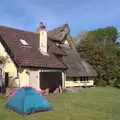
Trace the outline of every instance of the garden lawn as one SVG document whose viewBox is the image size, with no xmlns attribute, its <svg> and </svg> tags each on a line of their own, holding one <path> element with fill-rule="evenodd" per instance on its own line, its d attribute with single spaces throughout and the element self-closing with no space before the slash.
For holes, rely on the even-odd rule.
<svg viewBox="0 0 120 120">
<path fill-rule="evenodd" d="M 5 97 L 1 97 L 0 100 L 0 120 L 120 120 L 120 89 L 118 89 L 110 87 L 105 87 L 107 88 L 94 88 L 81 90 L 80 92 L 72 93 L 65 93 L 61 95 L 53 95 L 47 96 L 48 101 L 52 104 L 53 108 L 53 110 L 46 112 L 41 112 L 33 114 L 23 117 L 17 113 L 10 110 L 4 107 L 6 100 L 6 98 Z"/>
</svg>

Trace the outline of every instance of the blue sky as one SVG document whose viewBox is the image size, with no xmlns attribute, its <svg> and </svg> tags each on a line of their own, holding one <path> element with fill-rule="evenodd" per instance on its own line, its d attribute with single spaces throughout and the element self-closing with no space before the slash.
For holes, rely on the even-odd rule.
<svg viewBox="0 0 120 120">
<path fill-rule="evenodd" d="M 4 25 L 8 26 L 27 30 L 31 31 L 35 31 L 36 27 L 39 25 L 40 21 L 44 21 L 47 26 L 48 31 L 49 30 L 59 26 L 63 24 L 68 23 L 71 29 L 71 31 L 72 35 L 76 35 L 80 32 L 108 26 L 114 26 L 118 28 L 119 31 L 120 29 L 120 0 L 1 0 L 0 3 L 0 25 Z"/>
</svg>

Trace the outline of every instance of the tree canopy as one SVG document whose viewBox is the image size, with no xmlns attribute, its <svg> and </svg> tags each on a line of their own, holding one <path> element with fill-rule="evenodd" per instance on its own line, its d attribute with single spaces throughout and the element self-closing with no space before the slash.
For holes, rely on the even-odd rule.
<svg viewBox="0 0 120 120">
<path fill-rule="evenodd" d="M 107 27 L 105 28 L 101 28 L 96 30 L 88 31 L 86 35 L 84 35 L 85 37 L 84 39 L 80 41 L 77 45 L 77 51 L 79 52 L 80 56 L 84 58 L 87 62 L 91 64 L 98 74 L 97 81 L 96 79 L 96 84 L 98 84 L 102 81 L 104 81 L 104 83 L 108 85 L 111 84 L 111 80 L 112 82 L 119 79 L 120 77 L 120 52 L 119 47 L 120 45 L 116 44 L 117 33 L 117 29 L 114 27 Z"/>
<path fill-rule="evenodd" d="M 101 28 L 100 28 L 96 30 L 94 30 L 87 32 L 87 36 L 86 34 L 85 39 L 90 41 L 91 39 L 91 41 L 102 42 L 110 43 L 111 41 L 111 43 L 116 41 L 117 33 L 117 29 L 114 27 L 109 26 L 111 27 Z"/>
</svg>

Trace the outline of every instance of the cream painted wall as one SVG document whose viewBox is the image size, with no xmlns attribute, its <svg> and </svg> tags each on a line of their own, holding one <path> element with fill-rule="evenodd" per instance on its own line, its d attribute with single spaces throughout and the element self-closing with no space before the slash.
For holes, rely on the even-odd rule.
<svg viewBox="0 0 120 120">
<path fill-rule="evenodd" d="M 22 71 L 24 72 L 20 73 L 19 74 L 19 80 L 17 79 L 18 80 L 13 80 L 16 76 L 17 78 L 17 69 L 14 63 L 11 59 L 7 52 L 5 50 L 2 44 L 0 42 L 0 56 L 8 57 L 7 63 L 4 65 L 3 69 L 4 73 L 7 72 L 9 73 L 9 77 L 11 77 L 10 81 L 11 80 L 10 82 L 9 80 L 10 85 L 12 82 L 16 82 L 12 84 L 14 84 L 15 86 L 15 83 L 17 88 L 19 85 L 20 87 L 23 86 L 28 86 L 29 84 L 29 76 L 30 75 L 26 74 L 26 69 Z"/>
<path fill-rule="evenodd" d="M 78 79 L 77 77 L 75 82 L 72 77 L 68 77 L 66 78 L 67 80 L 65 82 L 65 87 L 69 87 L 82 86 L 94 86 L 94 80 L 92 79 L 88 79 L 88 81 L 80 81 L 79 77 Z"/>
<path fill-rule="evenodd" d="M 4 67 L 3 71 L 5 72 L 9 72 L 9 75 L 13 77 L 17 77 L 17 70 L 15 65 L 5 50 L 2 44 L 0 42 L 0 56 L 8 57 L 7 63 L 4 65 Z"/>
<path fill-rule="evenodd" d="M 29 74 L 25 73 L 29 70 L 25 69 L 24 69 L 22 73 L 19 73 L 20 85 L 20 87 L 27 86 L 29 86 Z"/>
<path fill-rule="evenodd" d="M 40 90 L 40 85 L 39 74 L 39 70 L 36 70 L 32 71 L 34 70 L 29 70 L 29 76 L 30 74 L 29 78 L 30 77 L 29 85 L 37 89 L 38 90 Z"/>
<path fill-rule="evenodd" d="M 89 86 L 93 86 L 94 84 L 94 80 L 82 81 L 76 80 L 78 81 L 67 81 L 69 80 L 65 81 L 65 87 L 72 87 L 79 86 L 77 87 L 82 86 L 87 86 L 85 87 Z"/>
</svg>

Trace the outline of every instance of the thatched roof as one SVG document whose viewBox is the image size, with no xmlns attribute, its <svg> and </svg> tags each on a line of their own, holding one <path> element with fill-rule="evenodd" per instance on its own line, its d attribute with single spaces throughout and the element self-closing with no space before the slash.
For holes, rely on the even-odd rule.
<svg viewBox="0 0 120 120">
<path fill-rule="evenodd" d="M 96 76 L 96 73 L 90 65 L 81 58 L 79 56 L 71 39 L 69 26 L 66 24 L 63 25 L 53 30 L 48 32 L 48 49 L 49 57 L 47 56 L 42 55 L 38 49 L 39 42 L 38 38 L 40 37 L 35 33 L 21 30 L 13 28 L 9 28 L 4 26 L 0 26 L 0 41 L 6 49 L 10 56 L 16 64 L 17 66 L 28 67 L 44 68 L 57 69 L 61 69 L 66 70 L 68 66 L 67 75 L 68 76 L 74 77 L 89 76 Z M 21 44 L 19 40 L 21 38 L 27 41 L 29 45 L 29 47 L 25 47 L 25 46 Z M 64 45 L 64 41 L 67 40 L 69 44 L 69 47 L 65 47 Z M 60 43 L 58 44 L 61 44 L 61 49 L 58 45 L 57 47 L 56 41 Z M 59 57 L 63 59 L 63 61 L 59 60 Z"/>
<path fill-rule="evenodd" d="M 89 77 L 87 76 L 92 77 L 98 76 L 97 75 L 96 71 L 92 68 L 92 66 L 83 59 L 81 58 L 77 52 L 74 44 L 71 38 L 70 32 L 69 25 L 65 24 L 53 30 L 48 32 L 48 35 L 51 39 L 59 41 L 62 44 L 60 45 L 62 50 L 66 53 L 66 56 L 63 56 L 62 62 L 63 60 L 64 64 L 66 64 L 68 68 L 67 71 L 67 76 L 72 77 L 86 77 L 84 76 Z M 64 46 L 64 41 L 67 40 L 69 44 L 69 46 L 65 45 Z"/>
<path fill-rule="evenodd" d="M 56 42 L 56 41 L 62 44 L 63 44 L 66 39 L 69 43 L 71 48 L 75 51 L 76 51 L 75 45 L 73 45 L 73 41 L 71 40 L 70 29 L 68 24 L 63 24 L 63 25 L 54 29 L 50 31 L 48 31 L 48 36 L 51 40 L 52 38 L 52 41 Z"/>
<path fill-rule="evenodd" d="M 67 53 L 67 54 L 68 55 L 63 57 L 63 61 L 67 66 L 68 68 L 67 72 L 67 76 L 72 77 L 83 77 L 87 76 L 88 77 L 93 77 L 97 75 L 97 74 L 94 69 L 93 69 L 91 65 L 90 65 L 84 60 L 78 55 L 80 54 L 77 54 L 74 50 L 67 46 L 63 45 L 61 46 L 63 50 Z"/>
<path fill-rule="evenodd" d="M 67 34 L 69 33 L 68 24 L 65 24 L 61 26 L 57 28 L 56 28 L 51 31 L 48 32 L 48 37 L 53 40 L 56 41 L 61 42 L 63 42 L 61 41 L 65 39 Z"/>
</svg>

